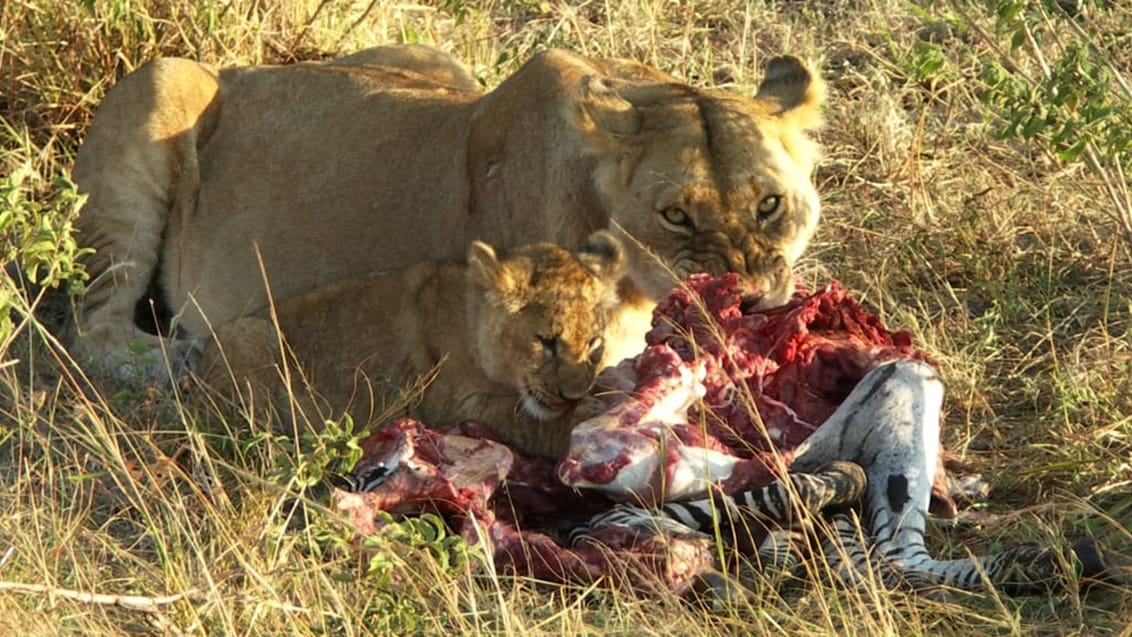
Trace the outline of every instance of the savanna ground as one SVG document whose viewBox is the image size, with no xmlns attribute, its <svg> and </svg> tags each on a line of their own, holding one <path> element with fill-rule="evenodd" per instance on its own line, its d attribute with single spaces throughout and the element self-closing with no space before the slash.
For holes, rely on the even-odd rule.
<svg viewBox="0 0 1132 637">
<path fill-rule="evenodd" d="M 1063 544 L 1084 533 L 1098 536 L 1120 559 L 1132 554 L 1132 230 L 1126 178 L 1132 141 L 1132 12 L 1118 0 L 1067 15 L 1054 3 L 993 0 L 912 4 L 893 0 L 797 2 L 650 0 L 569 2 L 506 1 L 413 3 L 311 0 L 251 1 L 5 0 L 0 14 L 0 257 L 67 289 L 76 250 L 66 234 L 77 201 L 65 178 L 97 104 L 114 81 L 157 55 L 179 55 L 217 64 L 285 63 L 346 53 L 374 43 L 410 41 L 434 44 L 468 61 L 488 88 L 537 50 L 553 46 L 641 60 L 698 84 L 752 92 L 768 57 L 787 51 L 813 60 L 829 83 L 828 125 L 821 136 L 827 155 L 815 176 L 825 203 L 823 224 L 800 269 L 812 286 L 836 276 L 892 326 L 907 327 L 934 358 L 946 382 L 945 445 L 992 486 L 979 522 L 934 526 L 928 540 L 940 555 L 960 556 L 1026 541 Z M 646 599 L 598 587 L 541 588 L 464 568 L 479 555 L 429 520 L 397 524 L 359 553 L 343 523 L 324 510 L 325 491 L 304 491 L 330 462 L 351 456 L 356 433 L 332 428 L 320 437 L 299 439 L 184 405 L 178 390 L 96 392 L 48 346 L 50 335 L 28 310 L 34 304 L 47 324 L 53 308 L 4 277 L 0 296 L 0 536 L 0 634 L 608 634 L 1131 634 L 1132 591 L 1115 587 L 1014 599 L 993 594 L 940 601 L 818 584 L 760 593 L 708 610 L 662 594 Z M 306 498 L 308 520 L 297 524 L 292 498 Z"/>
</svg>

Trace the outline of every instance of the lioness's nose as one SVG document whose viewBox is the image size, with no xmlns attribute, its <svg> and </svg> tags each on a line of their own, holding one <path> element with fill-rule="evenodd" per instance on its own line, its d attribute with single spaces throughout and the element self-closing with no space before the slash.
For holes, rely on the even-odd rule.
<svg viewBox="0 0 1132 637">
<path fill-rule="evenodd" d="M 748 273 L 750 268 L 749 263 L 743 251 L 738 249 L 730 249 L 727 254 L 727 270 L 742 274 Z"/>
<path fill-rule="evenodd" d="M 791 270 L 787 269 L 783 272 L 751 275 L 743 278 L 742 285 L 743 302 L 741 306 L 744 312 L 765 310 L 780 306 L 788 302 L 794 292 L 794 280 Z"/>
<path fill-rule="evenodd" d="M 792 269 L 787 261 L 782 255 L 774 253 L 748 254 L 745 264 L 747 269 L 739 271 L 743 276 L 743 284 L 749 294 L 772 294 L 779 288 L 789 284 L 792 280 Z"/>
<path fill-rule="evenodd" d="M 742 290 L 745 296 L 748 296 L 760 298 L 769 295 L 772 289 L 771 278 L 763 274 L 755 274 L 742 277 Z"/>
</svg>

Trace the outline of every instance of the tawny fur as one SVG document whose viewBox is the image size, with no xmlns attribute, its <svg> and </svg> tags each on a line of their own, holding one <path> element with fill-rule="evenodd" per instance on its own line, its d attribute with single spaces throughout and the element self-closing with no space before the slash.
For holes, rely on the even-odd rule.
<svg viewBox="0 0 1132 637">
<path fill-rule="evenodd" d="M 539 456 L 562 457 L 573 425 L 594 413 L 600 404 L 588 393 L 604 360 L 602 338 L 609 310 L 616 305 L 616 283 L 624 267 L 622 249 L 608 233 L 598 232 L 574 253 L 552 244 L 524 246 L 501 258 L 486 243 L 474 242 L 467 263 L 424 263 L 402 271 L 372 274 L 329 285 L 276 304 L 273 315 L 267 311 L 220 326 L 216 342 L 206 350 L 201 367 L 206 382 L 215 387 L 250 387 L 278 405 L 291 394 L 306 398 L 309 385 L 326 414 L 333 417 L 347 411 L 363 427 L 398 400 L 403 387 L 427 384 L 405 413 L 438 428 L 470 419 L 481 423 L 519 451 Z M 282 372 L 280 342 L 285 342 L 291 381 L 288 385 Z M 542 404 L 530 411 L 532 397 Z"/>
<path fill-rule="evenodd" d="M 810 178 L 818 150 L 806 133 L 819 124 L 823 86 L 796 58 L 773 59 L 756 96 L 694 88 L 647 66 L 623 60 L 592 59 L 557 49 L 537 54 L 495 90 L 482 94 L 463 65 L 439 51 L 416 45 L 375 48 L 332 62 L 212 70 L 193 61 L 158 59 L 123 79 L 101 105 L 77 158 L 74 180 L 90 197 L 78 221 L 81 242 L 99 249 L 87 264 L 93 279 L 68 341 L 79 358 L 114 367 L 140 350 L 138 365 L 147 376 L 164 369 L 160 348 L 183 349 L 219 325 L 267 306 L 266 282 L 279 300 L 375 270 L 401 269 L 423 260 L 461 258 L 473 238 L 506 248 L 541 240 L 575 246 L 596 229 L 609 228 L 626 244 L 627 274 L 608 336 L 612 359 L 639 352 L 653 304 L 681 277 L 693 271 L 738 271 L 768 307 L 784 301 L 792 287 L 792 269 L 817 225 L 820 204 Z M 154 277 L 186 340 L 163 343 L 133 327 L 132 310 Z"/>
</svg>

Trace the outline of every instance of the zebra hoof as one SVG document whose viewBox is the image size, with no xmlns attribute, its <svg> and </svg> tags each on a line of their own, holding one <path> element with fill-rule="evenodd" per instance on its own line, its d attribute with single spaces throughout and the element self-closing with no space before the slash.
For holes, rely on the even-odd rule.
<svg viewBox="0 0 1132 637">
<path fill-rule="evenodd" d="M 695 576 L 691 591 L 693 600 L 706 610 L 714 612 L 720 612 L 732 607 L 748 593 L 741 584 L 725 574 L 715 570 L 705 570 Z"/>
<path fill-rule="evenodd" d="M 1095 538 L 1086 536 L 1077 540 L 1072 546 L 1072 550 L 1080 565 L 1080 577 L 1088 583 L 1105 581 L 1109 576 L 1101 548 Z"/>
</svg>

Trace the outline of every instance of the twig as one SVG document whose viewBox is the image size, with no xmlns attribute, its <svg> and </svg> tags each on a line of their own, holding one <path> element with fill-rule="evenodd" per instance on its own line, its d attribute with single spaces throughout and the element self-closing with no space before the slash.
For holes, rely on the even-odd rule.
<svg viewBox="0 0 1132 637">
<path fill-rule="evenodd" d="M 197 592 L 193 591 L 158 597 L 135 595 L 124 595 L 104 594 L 58 588 L 39 584 L 30 584 L 18 582 L 0 581 L 0 592 L 11 592 L 29 594 L 46 594 L 53 597 L 59 597 L 83 603 L 114 606 L 120 606 L 124 608 L 146 612 L 156 612 L 160 607 L 193 597 Z"/>
<path fill-rule="evenodd" d="M 1086 167 L 1101 180 L 1102 189 L 1116 210 L 1105 209 L 1105 214 L 1116 224 L 1118 232 L 1122 233 L 1126 253 L 1132 256 L 1132 199 L 1129 195 L 1123 169 L 1118 159 L 1106 165 L 1096 143 L 1086 137 L 1084 155 Z M 951 5 L 967 26 L 974 30 L 985 44 L 993 49 L 1001 64 L 1011 73 L 1024 79 L 1030 87 L 1041 87 L 1040 82 L 1023 71 L 984 29 L 980 27 L 957 0 L 951 0 Z M 1132 89 L 1110 59 L 1092 40 L 1088 33 L 1073 20 L 1068 20 L 1076 35 L 1087 43 L 1090 51 L 1107 66 L 1126 95 L 1132 95 Z M 1049 82 L 1054 76 L 1042 50 L 1029 26 L 1023 23 L 1022 28 L 1031 58 L 1041 67 L 1042 79 Z M 1042 12 L 1048 24 L 1049 14 Z M 1050 28 L 1050 32 L 1056 35 L 1057 29 Z"/>
<path fill-rule="evenodd" d="M 344 39 L 356 29 L 369 15 L 377 3 L 377 0 L 371 0 L 370 4 L 369 4 L 360 16 L 346 29 L 340 34 L 335 44 L 335 52 L 340 51 Z"/>
<path fill-rule="evenodd" d="M 305 23 L 301 31 L 290 44 L 289 50 L 293 52 L 298 49 L 299 45 L 306 36 L 314 22 L 325 7 L 329 4 L 330 0 L 321 0 L 316 8 Z"/>
<path fill-rule="evenodd" d="M 1120 69 L 1112 62 L 1112 58 L 1107 49 L 1100 46 L 1094 40 L 1075 19 L 1067 19 L 1062 22 L 1069 26 L 1081 41 L 1086 42 L 1095 59 L 1099 59 L 1109 70 L 1114 80 L 1122 89 L 1127 99 L 1132 99 L 1132 89 Z"/>
<path fill-rule="evenodd" d="M 1052 79 L 1052 73 L 1050 67 L 1045 58 L 1040 47 L 1035 38 L 1031 29 L 1028 24 L 1023 23 L 1022 28 L 1023 33 L 1030 48 L 1032 57 L 1039 65 L 1041 69 L 1043 78 L 1048 81 Z"/>
<path fill-rule="evenodd" d="M 1021 75 L 1032 83 L 1033 81 L 1001 48 L 995 39 L 990 36 L 966 11 L 960 2 L 956 0 L 951 0 L 950 4 L 968 27 L 975 31 L 981 40 L 994 51 L 1000 62 L 1009 72 Z"/>
</svg>

